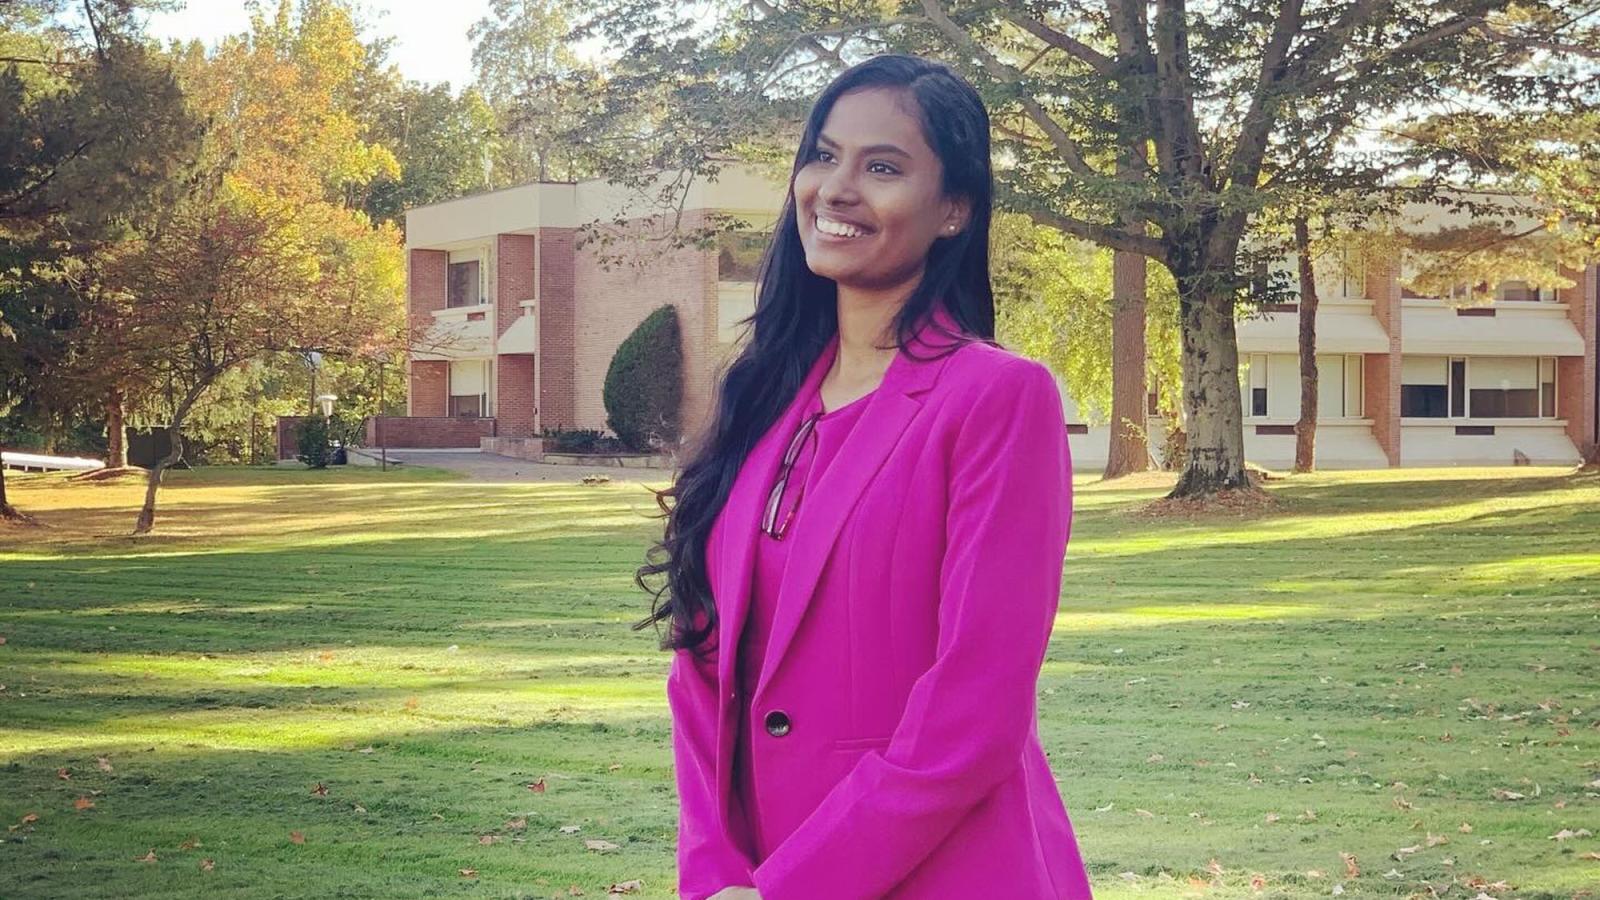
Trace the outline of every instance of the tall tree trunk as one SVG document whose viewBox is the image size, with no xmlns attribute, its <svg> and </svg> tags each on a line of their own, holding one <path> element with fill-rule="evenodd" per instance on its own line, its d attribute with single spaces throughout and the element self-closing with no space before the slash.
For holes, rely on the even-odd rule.
<svg viewBox="0 0 1600 900">
<path fill-rule="evenodd" d="M 105 465 L 110 468 L 122 468 L 128 466 L 125 433 L 124 410 L 124 397 L 119 387 L 112 387 L 106 398 L 106 410 L 108 447 Z"/>
<path fill-rule="evenodd" d="M 145 534 L 153 529 L 157 496 L 165 470 L 180 461 L 184 455 L 181 429 L 191 408 L 207 385 L 203 384 L 190 390 L 174 412 L 169 425 L 169 452 L 164 458 L 157 460 L 149 471 L 144 502 L 135 524 L 133 535 Z"/>
<path fill-rule="evenodd" d="M 1112 384 L 1111 433 L 1108 459 L 1103 478 L 1110 479 L 1149 469 L 1149 453 L 1145 414 L 1148 393 L 1146 373 L 1146 256 L 1119 250 L 1113 256 L 1112 333 Z"/>
<path fill-rule="evenodd" d="M 1186 457 L 1184 469 L 1168 499 L 1202 497 L 1226 490 L 1252 488 L 1244 468 L 1242 405 L 1238 376 L 1238 356 L 1231 280 L 1216 271 L 1179 265 L 1174 272 L 1178 283 L 1181 323 L 1181 364 L 1186 422 Z"/>
<path fill-rule="evenodd" d="M 1116 249 L 1113 254 L 1112 315 L 1112 397 L 1110 445 L 1103 480 L 1149 469 L 1149 454 L 1145 412 L 1147 391 L 1147 350 L 1146 345 L 1147 309 L 1147 259 L 1144 255 Z M 1117 176 L 1124 181 L 1138 181 L 1141 162 L 1138 149 L 1124 148 L 1117 162 Z M 1131 213 L 1123 217 L 1123 227 L 1131 233 L 1145 234 L 1144 222 L 1138 215 Z"/>
<path fill-rule="evenodd" d="M 11 519 L 18 518 L 19 514 L 9 503 L 6 492 L 5 473 L 5 466 L 0 462 L 0 518 Z"/>
<path fill-rule="evenodd" d="M 1308 224 L 1305 218 L 1297 217 L 1294 222 L 1294 238 L 1298 260 L 1299 291 L 1298 320 L 1298 342 L 1300 385 L 1300 414 L 1296 426 L 1296 447 L 1294 472 L 1309 473 L 1315 470 L 1315 441 L 1319 400 L 1318 373 L 1316 363 L 1316 318 L 1319 301 L 1314 279 Z"/>
<path fill-rule="evenodd" d="M 34 518 L 20 511 L 10 504 L 7 496 L 4 464 L 0 464 L 0 520 L 27 525 L 33 525 L 38 524 Z"/>
</svg>

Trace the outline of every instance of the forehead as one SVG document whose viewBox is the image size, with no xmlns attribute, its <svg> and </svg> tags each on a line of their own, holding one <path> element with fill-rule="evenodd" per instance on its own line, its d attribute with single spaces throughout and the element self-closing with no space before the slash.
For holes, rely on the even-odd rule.
<svg viewBox="0 0 1600 900">
<path fill-rule="evenodd" d="M 823 124 L 821 133 L 845 148 L 892 144 L 915 156 L 933 157 L 934 153 L 924 137 L 914 98 L 902 90 L 879 88 L 866 88 L 849 91 L 837 98 Z"/>
</svg>

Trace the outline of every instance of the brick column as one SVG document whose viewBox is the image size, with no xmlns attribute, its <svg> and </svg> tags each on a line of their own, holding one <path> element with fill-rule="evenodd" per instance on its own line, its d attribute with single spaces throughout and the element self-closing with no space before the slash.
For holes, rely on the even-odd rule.
<svg viewBox="0 0 1600 900">
<path fill-rule="evenodd" d="M 1363 355 L 1364 416 L 1373 420 L 1373 435 L 1383 450 L 1390 466 L 1399 466 L 1401 457 L 1400 397 L 1401 391 L 1401 294 L 1399 280 L 1399 261 L 1397 257 L 1369 262 L 1364 291 L 1372 299 L 1374 316 L 1389 338 L 1388 353 L 1369 353 Z"/>
<path fill-rule="evenodd" d="M 407 280 L 408 314 L 414 331 L 425 331 L 434 325 L 433 311 L 447 308 L 447 290 L 448 252 L 436 250 L 413 249 L 408 253 Z M 447 410 L 448 363 L 441 361 L 429 361 L 410 359 L 408 363 L 407 414 L 413 416 L 444 416 Z"/>
<path fill-rule="evenodd" d="M 407 416 L 447 416 L 448 396 L 448 362 L 441 360 L 411 360 L 409 366 Z"/>
<path fill-rule="evenodd" d="M 501 335 L 523 312 L 519 302 L 535 299 L 534 280 L 535 236 L 526 234 L 499 234 L 497 238 L 496 269 L 496 334 Z"/>
<path fill-rule="evenodd" d="M 1558 291 L 1558 300 L 1567 304 L 1569 317 L 1583 339 L 1584 355 L 1557 357 L 1557 415 L 1566 420 L 1566 433 L 1582 455 L 1596 440 L 1596 422 L 1595 418 L 1597 347 L 1600 337 L 1597 333 L 1597 291 L 1600 287 L 1600 265 L 1591 265 L 1581 272 L 1570 271 L 1565 273 L 1576 282 L 1575 287 Z"/>
<path fill-rule="evenodd" d="M 539 400 L 538 423 L 543 426 L 573 428 L 576 424 L 576 324 L 575 230 L 570 228 L 540 228 L 538 232 L 540 270 L 538 274 L 540 291 L 538 372 Z"/>
</svg>

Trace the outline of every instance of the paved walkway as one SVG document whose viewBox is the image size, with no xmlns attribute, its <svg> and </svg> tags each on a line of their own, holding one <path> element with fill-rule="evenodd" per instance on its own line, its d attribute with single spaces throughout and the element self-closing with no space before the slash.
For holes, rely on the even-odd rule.
<svg viewBox="0 0 1600 900">
<path fill-rule="evenodd" d="M 491 482 L 579 482 L 587 474 L 606 474 L 614 482 L 664 482 L 671 478 L 671 470 L 661 469 L 629 468 L 601 465 L 560 465 L 530 462 L 491 454 L 467 451 L 447 451 L 419 452 L 390 449 L 388 458 L 418 465 L 438 467 L 463 473 L 472 480 Z"/>
</svg>

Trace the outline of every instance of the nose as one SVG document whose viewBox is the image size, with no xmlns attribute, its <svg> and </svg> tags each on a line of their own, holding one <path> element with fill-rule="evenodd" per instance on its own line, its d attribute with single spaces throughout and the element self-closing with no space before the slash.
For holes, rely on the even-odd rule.
<svg viewBox="0 0 1600 900">
<path fill-rule="evenodd" d="M 836 165 L 823 179 L 818 188 L 817 197 L 820 204 L 824 207 L 838 207 L 853 204 L 858 198 L 854 176 L 845 165 Z"/>
</svg>

